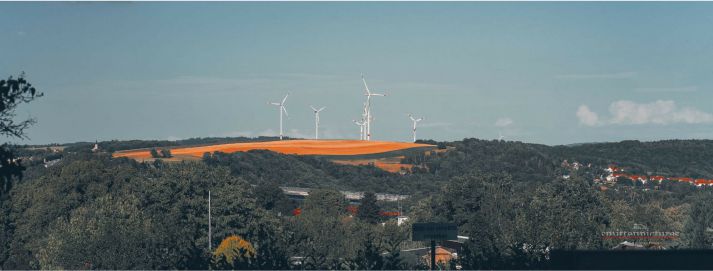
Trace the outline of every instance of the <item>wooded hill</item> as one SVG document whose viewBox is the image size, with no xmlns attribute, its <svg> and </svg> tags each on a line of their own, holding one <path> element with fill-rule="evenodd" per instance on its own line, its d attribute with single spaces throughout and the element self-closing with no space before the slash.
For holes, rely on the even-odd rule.
<svg viewBox="0 0 713 271">
<path fill-rule="evenodd" d="M 361 191 L 412 195 L 402 205 L 411 221 L 450 221 L 458 224 L 460 234 L 471 237 L 456 263 L 467 269 L 546 268 L 548 249 L 608 249 L 617 242 L 601 239 L 601 231 L 626 230 L 638 223 L 656 231 L 681 231 L 681 238 L 665 244 L 668 248 L 711 247 L 713 240 L 705 231 L 713 221 L 713 199 L 710 188 L 697 188 L 687 184 L 667 183 L 658 187 L 617 184 L 603 192 L 592 180 L 604 174 L 603 169 L 611 163 L 657 174 L 713 178 L 713 141 L 702 140 L 602 143 L 571 146 L 549 146 L 527 143 L 466 139 L 454 142 L 426 142 L 448 150 L 408 154 L 401 162 L 417 165 L 412 173 L 404 175 L 386 172 L 372 166 L 337 165 L 321 157 L 286 155 L 265 151 L 227 154 L 221 153 L 207 154 L 199 161 L 169 163 L 162 161 L 140 163 L 126 158 L 116 159 L 104 152 L 91 153 L 91 144 L 68 145 L 63 151 L 39 149 L 17 149 L 27 168 L 22 179 L 14 179 L 12 188 L 1 195 L 0 230 L 0 265 L 4 269 L 92 268 L 103 269 L 179 269 L 236 268 L 269 269 L 301 268 L 290 264 L 290 257 L 299 257 L 300 266 L 309 269 L 387 269 L 420 268 L 406 259 L 400 250 L 420 245 L 409 241 L 408 225 L 400 227 L 374 214 L 380 210 L 394 207 L 381 202 L 363 202 L 363 213 L 352 218 L 346 210 L 347 203 L 337 190 Z M 316 188 L 304 202 L 290 201 L 278 186 Z M 213 237 L 211 251 L 207 246 L 207 191 L 212 193 Z M 147 142 L 99 142 L 100 148 L 106 150 L 140 146 L 154 147 Z M 225 240 L 241 240 L 243 249 L 216 249 Z M 564 159 L 592 166 L 575 169 L 561 167 Z M 290 215 L 295 206 L 302 209 L 300 216 Z"/>
</svg>

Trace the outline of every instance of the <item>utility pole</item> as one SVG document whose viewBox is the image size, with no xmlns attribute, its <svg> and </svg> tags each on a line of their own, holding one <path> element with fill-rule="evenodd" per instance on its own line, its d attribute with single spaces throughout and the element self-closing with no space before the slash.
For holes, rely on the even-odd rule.
<svg viewBox="0 0 713 271">
<path fill-rule="evenodd" d="M 212 231 L 211 224 L 211 194 L 209 189 L 208 194 L 208 248 L 209 252 L 212 251 L 212 240 L 211 233 L 212 235 L 211 229 Z"/>
<path fill-rule="evenodd" d="M 430 248 L 431 250 L 431 262 L 430 270 L 436 270 L 436 240 L 431 240 Z"/>
</svg>

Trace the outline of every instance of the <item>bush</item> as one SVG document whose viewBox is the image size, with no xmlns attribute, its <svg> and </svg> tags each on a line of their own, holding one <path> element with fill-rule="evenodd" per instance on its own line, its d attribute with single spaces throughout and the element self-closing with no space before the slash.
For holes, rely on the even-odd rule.
<svg viewBox="0 0 713 271">
<path fill-rule="evenodd" d="M 152 148 L 150 151 L 151 157 L 154 158 L 159 158 L 161 157 L 158 152 L 155 148 Z"/>
<path fill-rule="evenodd" d="M 161 152 L 161 156 L 164 158 L 171 158 L 172 156 L 171 151 L 170 153 L 170 149 L 162 149 Z"/>
</svg>

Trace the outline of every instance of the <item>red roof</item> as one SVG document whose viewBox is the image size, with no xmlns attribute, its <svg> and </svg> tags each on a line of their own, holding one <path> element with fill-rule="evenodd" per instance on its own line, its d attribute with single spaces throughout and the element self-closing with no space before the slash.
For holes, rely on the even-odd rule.
<svg viewBox="0 0 713 271">
<path fill-rule="evenodd" d="M 396 211 L 379 211 L 379 215 L 382 216 L 396 217 L 401 215 L 400 212 Z"/>
<path fill-rule="evenodd" d="M 355 215 L 358 211 L 358 206 L 352 205 L 348 205 L 346 209 L 349 212 Z"/>
<path fill-rule="evenodd" d="M 695 184 L 700 185 L 709 185 L 713 184 L 713 180 L 703 179 L 696 179 L 695 182 Z"/>
<path fill-rule="evenodd" d="M 706 179 L 700 178 L 696 179 L 688 177 L 667 177 L 659 175 L 645 176 L 647 175 L 629 175 L 625 173 L 618 172 L 616 171 L 620 171 L 620 168 L 610 165 L 609 167 L 613 172 L 611 176 L 616 177 L 614 178 L 625 177 L 634 180 L 638 180 L 647 181 L 645 180 L 657 181 L 670 180 L 682 182 L 686 182 L 698 185 L 713 185 L 713 179 Z"/>
</svg>

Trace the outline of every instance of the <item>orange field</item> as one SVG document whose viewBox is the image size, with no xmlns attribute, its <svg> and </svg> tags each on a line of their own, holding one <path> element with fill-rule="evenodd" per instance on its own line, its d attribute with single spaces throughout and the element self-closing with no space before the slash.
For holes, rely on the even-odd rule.
<svg viewBox="0 0 713 271">
<path fill-rule="evenodd" d="M 420 147 L 434 147 L 433 145 L 398 142 L 376 141 L 348 140 L 286 140 L 284 141 L 254 142 L 246 143 L 238 143 L 191 147 L 174 147 L 170 148 L 172 155 L 177 158 L 193 159 L 200 158 L 205 153 L 218 151 L 228 153 L 263 149 L 285 154 L 310 155 L 334 155 L 338 156 L 355 155 L 375 154 Z M 140 160 L 151 159 L 150 151 L 147 149 L 131 150 L 115 152 L 113 157 L 125 157 Z"/>
<path fill-rule="evenodd" d="M 380 159 L 359 159 L 357 160 L 332 160 L 332 162 L 343 165 L 367 165 L 372 164 L 376 167 L 380 168 L 386 171 L 394 173 L 399 173 L 402 168 L 409 170 L 414 166 L 411 164 L 402 164 L 397 161 L 384 161 Z"/>
</svg>

